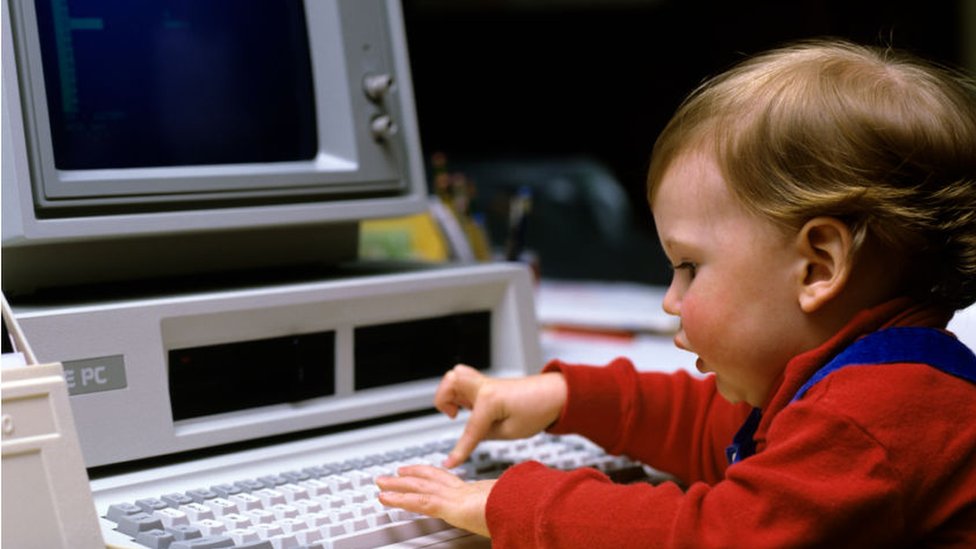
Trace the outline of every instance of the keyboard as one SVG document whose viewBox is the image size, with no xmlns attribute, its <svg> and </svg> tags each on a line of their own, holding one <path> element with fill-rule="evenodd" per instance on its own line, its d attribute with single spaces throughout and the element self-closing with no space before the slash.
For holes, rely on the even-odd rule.
<svg viewBox="0 0 976 549">
<path fill-rule="evenodd" d="M 487 540 L 454 528 L 441 520 L 383 506 L 378 500 L 375 476 L 395 474 L 398 467 L 409 464 L 440 465 L 456 441 L 452 437 L 336 460 L 305 462 L 303 466 L 204 485 L 173 487 L 157 494 L 104 503 L 103 530 L 110 529 L 116 541 L 120 534 L 132 544 L 125 547 L 161 549 L 214 549 L 228 547 L 243 549 L 346 549 L 391 546 L 409 547 L 450 546 L 488 546 Z M 583 437 L 540 434 L 529 439 L 510 441 L 484 441 L 467 462 L 451 471 L 468 480 L 495 478 L 513 464 L 533 460 L 564 470 L 593 466 L 621 483 L 646 477 L 653 471 L 626 457 L 607 455 L 597 446 Z"/>
</svg>

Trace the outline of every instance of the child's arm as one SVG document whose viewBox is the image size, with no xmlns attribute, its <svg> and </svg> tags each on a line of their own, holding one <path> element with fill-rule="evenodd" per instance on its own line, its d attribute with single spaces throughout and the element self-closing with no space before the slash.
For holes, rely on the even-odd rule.
<svg viewBox="0 0 976 549">
<path fill-rule="evenodd" d="M 480 441 L 487 438 L 504 439 L 524 438 L 538 433 L 557 420 L 566 401 L 567 387 L 562 375 L 558 371 L 514 379 L 498 379 L 490 378 L 467 366 L 459 365 L 445 375 L 435 394 L 434 403 L 436 408 L 452 418 L 463 408 L 472 411 L 461 436 L 443 465 L 450 468 L 463 463 Z"/>
</svg>

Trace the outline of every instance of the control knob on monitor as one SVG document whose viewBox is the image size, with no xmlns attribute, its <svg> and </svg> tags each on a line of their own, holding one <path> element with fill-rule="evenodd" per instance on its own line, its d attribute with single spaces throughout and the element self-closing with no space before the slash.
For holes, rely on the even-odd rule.
<svg viewBox="0 0 976 549">
<path fill-rule="evenodd" d="M 397 133 L 398 129 L 397 125 L 389 115 L 385 114 L 381 114 L 371 118 L 370 127 L 374 139 L 381 141 L 391 138 Z"/>
<path fill-rule="evenodd" d="M 365 94 L 373 101 L 381 101 L 386 94 L 390 91 L 393 86 L 394 81 L 391 75 L 387 74 L 367 74 L 364 78 L 363 83 Z"/>
</svg>

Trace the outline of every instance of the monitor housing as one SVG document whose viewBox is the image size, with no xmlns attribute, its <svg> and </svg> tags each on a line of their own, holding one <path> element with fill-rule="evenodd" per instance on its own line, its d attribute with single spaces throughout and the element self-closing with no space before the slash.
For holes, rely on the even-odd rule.
<svg viewBox="0 0 976 549">
<path fill-rule="evenodd" d="M 394 0 L 251 0 L 231 14 L 220 12 L 212 2 L 169 4 L 163 1 L 106 4 L 63 1 L 3 1 L 2 194 L 3 290 L 9 296 L 85 284 L 305 265 L 328 266 L 357 256 L 359 220 L 417 212 L 424 208 L 426 192 L 400 4 Z"/>
</svg>

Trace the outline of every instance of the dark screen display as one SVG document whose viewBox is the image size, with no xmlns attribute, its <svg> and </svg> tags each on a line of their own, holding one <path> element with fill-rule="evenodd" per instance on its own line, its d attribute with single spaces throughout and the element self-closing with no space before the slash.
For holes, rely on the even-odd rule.
<svg viewBox="0 0 976 549">
<path fill-rule="evenodd" d="M 56 168 L 66 170 L 292 161 L 314 158 L 317 148 L 313 79 L 304 9 L 299 0 L 37 0 L 36 8 Z"/>
<path fill-rule="evenodd" d="M 335 394 L 335 336 L 333 332 L 317 333 L 172 350 L 169 353 L 169 388 L 173 419 L 179 420 L 270 405 L 296 402 Z"/>
<path fill-rule="evenodd" d="M 356 327 L 354 334 L 355 390 L 393 385 L 411 381 L 440 377 L 456 364 L 462 363 L 483 370 L 491 367 L 491 312 L 482 311 L 368 326 Z"/>
</svg>

